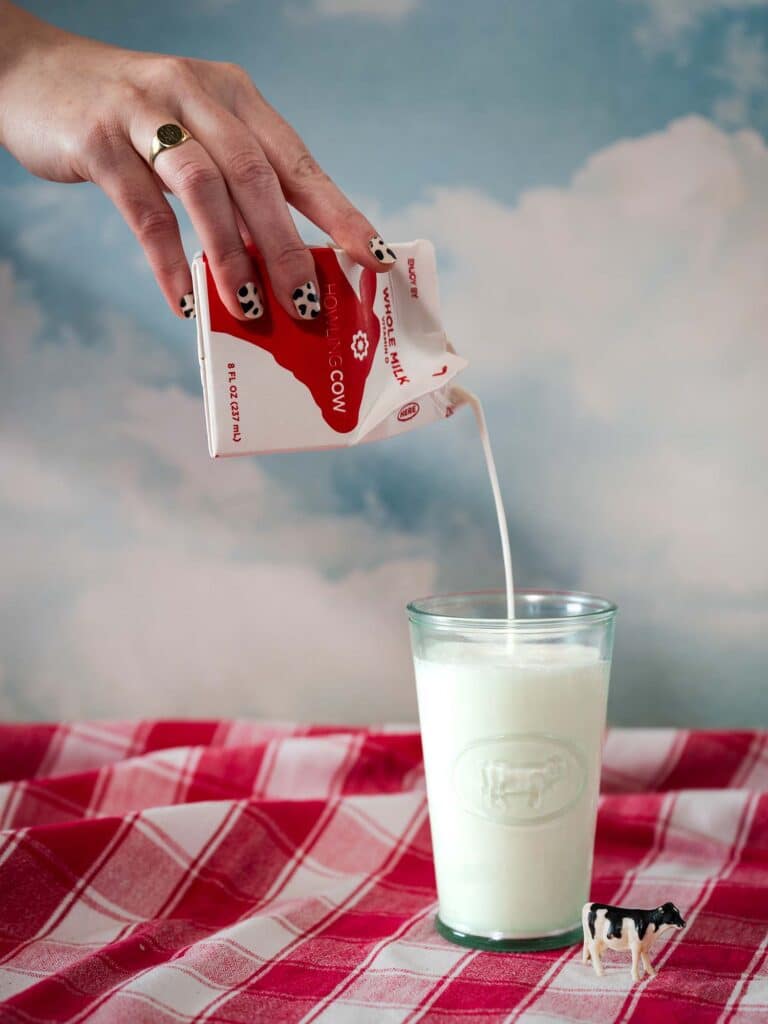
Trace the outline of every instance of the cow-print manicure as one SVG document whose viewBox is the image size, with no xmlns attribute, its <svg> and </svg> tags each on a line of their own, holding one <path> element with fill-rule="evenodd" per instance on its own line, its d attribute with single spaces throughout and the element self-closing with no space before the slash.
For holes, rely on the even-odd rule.
<svg viewBox="0 0 768 1024">
<path fill-rule="evenodd" d="M 257 319 L 263 315 L 264 309 L 262 298 L 257 285 L 253 282 L 247 282 L 237 290 L 237 295 L 238 301 L 245 317 L 251 319 Z"/>
<path fill-rule="evenodd" d="M 386 265 L 394 263 L 397 258 L 394 252 L 380 236 L 374 235 L 368 242 L 369 248 L 378 261 Z"/>
<path fill-rule="evenodd" d="M 299 315 L 302 319 L 314 319 L 320 314 L 321 307 L 317 285 L 313 281 L 308 281 L 303 285 L 295 289 L 292 294 L 292 299 L 295 307 Z"/>
<path fill-rule="evenodd" d="M 192 318 L 196 317 L 196 311 L 195 306 L 194 295 L 191 291 L 183 296 L 180 301 L 179 306 L 185 318 Z"/>
</svg>

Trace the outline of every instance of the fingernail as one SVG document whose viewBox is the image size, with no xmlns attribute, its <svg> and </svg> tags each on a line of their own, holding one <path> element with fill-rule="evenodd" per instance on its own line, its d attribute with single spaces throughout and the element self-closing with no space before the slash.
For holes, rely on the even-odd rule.
<svg viewBox="0 0 768 1024">
<path fill-rule="evenodd" d="M 260 292 L 257 286 L 254 282 L 247 282 L 237 290 L 238 301 L 245 317 L 251 319 L 256 319 L 262 316 L 264 308 Z"/>
<path fill-rule="evenodd" d="M 194 295 L 191 291 L 183 296 L 180 301 L 179 306 L 185 318 L 194 318 L 196 315 Z"/>
<path fill-rule="evenodd" d="M 303 285 L 295 289 L 292 294 L 292 299 L 295 307 L 300 317 L 304 319 L 314 319 L 319 315 L 321 308 L 318 290 L 316 283 L 312 281 L 308 281 Z"/>
<path fill-rule="evenodd" d="M 380 236 L 375 235 L 367 242 L 372 253 L 379 262 L 386 265 L 396 262 L 397 257 L 394 252 Z"/>
</svg>

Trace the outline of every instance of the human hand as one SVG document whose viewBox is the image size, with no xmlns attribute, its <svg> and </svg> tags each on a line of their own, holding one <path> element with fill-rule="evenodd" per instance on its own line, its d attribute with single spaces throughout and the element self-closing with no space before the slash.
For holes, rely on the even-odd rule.
<svg viewBox="0 0 768 1024">
<path fill-rule="evenodd" d="M 274 293 L 287 312 L 300 320 L 318 316 L 320 306 L 312 255 L 301 240 L 288 209 L 288 202 L 322 229 L 358 263 L 376 270 L 387 270 L 396 259 L 393 251 L 318 165 L 299 136 L 264 99 L 243 69 L 235 65 L 125 50 L 62 31 L 0 0 L 0 141 L 32 174 L 57 182 L 91 181 L 99 185 L 115 204 L 141 244 L 165 298 L 177 315 L 194 316 L 191 277 L 174 213 L 163 192 L 170 191 L 181 200 L 204 247 L 221 299 L 232 314 L 241 319 L 256 319 L 264 310 L 255 268 L 244 247 L 252 240 L 265 259 Z M 164 123 L 180 123 L 193 138 L 158 155 L 153 172 L 147 160 L 154 134 Z"/>
</svg>

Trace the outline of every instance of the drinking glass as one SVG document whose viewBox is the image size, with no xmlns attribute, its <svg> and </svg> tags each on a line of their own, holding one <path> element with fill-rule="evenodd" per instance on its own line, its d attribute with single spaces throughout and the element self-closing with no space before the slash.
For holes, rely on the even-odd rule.
<svg viewBox="0 0 768 1024">
<path fill-rule="evenodd" d="M 581 909 L 589 896 L 603 740 L 616 606 L 608 600 L 582 593 L 527 591 L 515 593 L 515 619 L 508 619 L 505 593 L 488 592 L 435 596 L 413 601 L 408 606 L 438 896 L 437 928 L 446 938 L 466 946 L 504 950 L 537 950 L 569 945 L 581 938 Z"/>
</svg>

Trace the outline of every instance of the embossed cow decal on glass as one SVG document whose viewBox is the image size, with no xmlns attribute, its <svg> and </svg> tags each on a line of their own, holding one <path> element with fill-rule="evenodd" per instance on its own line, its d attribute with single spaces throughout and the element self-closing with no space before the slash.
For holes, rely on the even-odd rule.
<svg viewBox="0 0 768 1024">
<path fill-rule="evenodd" d="M 535 733 L 488 736 L 467 745 L 456 757 L 452 773 L 456 794 L 462 806 L 469 812 L 487 820 L 512 827 L 522 827 L 541 824 L 570 812 L 582 799 L 588 768 L 584 756 L 577 746 L 555 736 Z"/>
<path fill-rule="evenodd" d="M 515 800 L 522 798 L 529 808 L 536 809 L 541 807 L 543 795 L 563 778 L 565 773 L 565 761 L 561 755 L 553 755 L 538 763 L 516 764 L 503 760 L 487 760 L 481 765 L 482 788 L 483 798 L 492 809 L 509 808 Z"/>
</svg>

